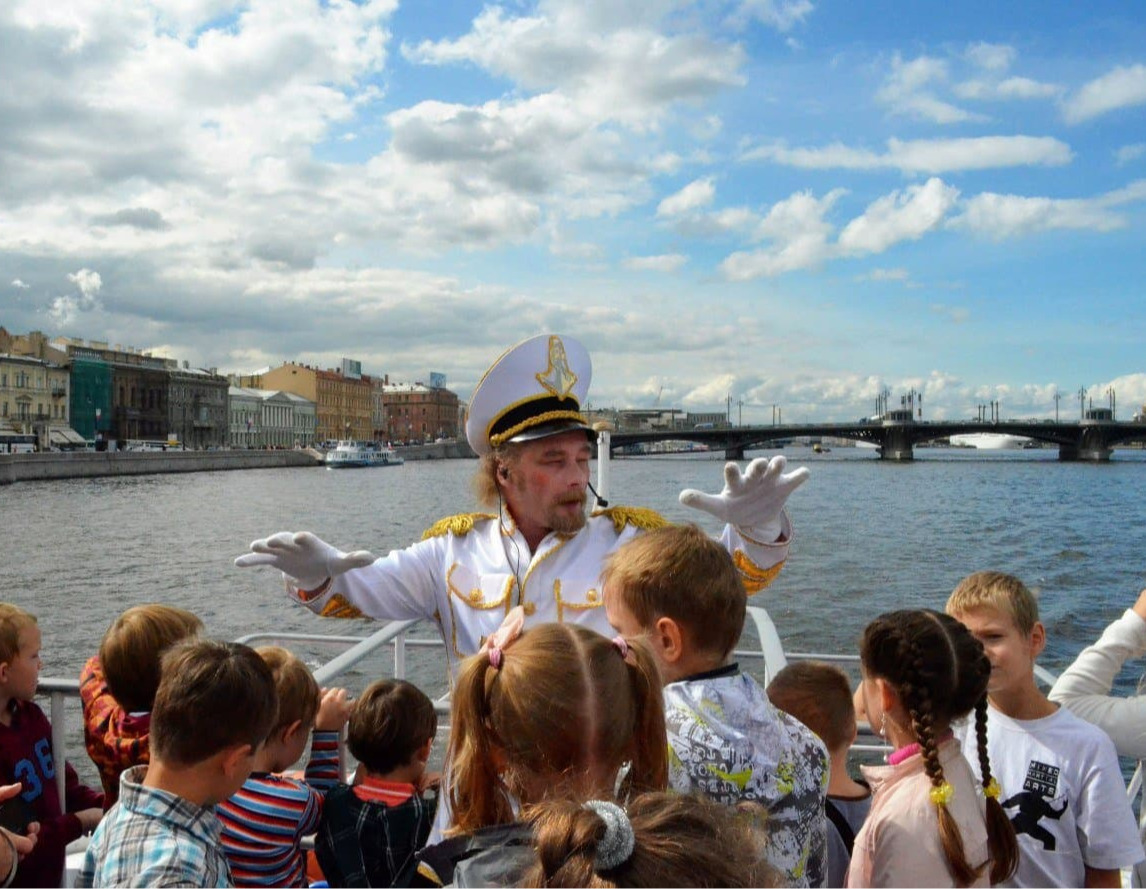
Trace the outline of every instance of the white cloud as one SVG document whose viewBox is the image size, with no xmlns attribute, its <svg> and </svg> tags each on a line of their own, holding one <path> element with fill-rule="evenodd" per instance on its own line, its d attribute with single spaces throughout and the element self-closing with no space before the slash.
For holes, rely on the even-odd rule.
<svg viewBox="0 0 1146 889">
<path fill-rule="evenodd" d="M 906 268 L 874 268 L 870 272 L 856 276 L 856 281 L 862 281 L 885 282 L 889 281 L 900 282 L 907 282 L 910 278 L 910 274 Z"/>
<path fill-rule="evenodd" d="M 1063 102 L 1063 117 L 1068 124 L 1076 124 L 1122 108 L 1146 104 L 1146 65 L 1137 64 L 1130 66 L 1120 66 L 1106 74 L 1085 84 Z"/>
<path fill-rule="evenodd" d="M 892 113 L 929 121 L 943 125 L 983 119 L 980 115 L 974 114 L 942 100 L 935 95 L 933 88 L 943 86 L 948 78 L 948 65 L 944 60 L 922 55 L 906 63 L 897 52 L 892 59 L 891 69 L 884 83 L 876 94 L 876 99 L 889 108 Z"/>
<path fill-rule="evenodd" d="M 749 21 L 754 20 L 774 29 L 784 34 L 798 24 L 802 24 L 815 8 L 809 0 L 741 0 L 730 18 L 733 23 L 741 26 Z"/>
<path fill-rule="evenodd" d="M 956 95 L 963 99 L 985 101 L 1033 100 L 1054 98 L 1063 92 L 1063 88 L 1056 84 L 1046 83 L 1023 77 L 1010 77 L 997 81 L 978 79 L 969 80 L 957 84 L 953 89 Z"/>
<path fill-rule="evenodd" d="M 979 42 L 968 46 L 965 52 L 966 58 L 977 67 L 994 72 L 1001 72 L 1008 69 L 1016 56 L 1016 51 L 1010 45 Z"/>
<path fill-rule="evenodd" d="M 834 228 L 824 217 L 846 192 L 837 188 L 819 200 L 809 192 L 798 193 L 774 205 L 756 227 L 755 239 L 770 241 L 769 246 L 753 251 L 737 251 L 725 258 L 720 265 L 721 272 L 730 280 L 743 281 L 761 277 L 770 277 L 793 271 L 817 266 L 832 256 L 832 248 L 828 240 Z"/>
<path fill-rule="evenodd" d="M 623 263 L 625 268 L 635 271 L 656 271 L 670 273 L 677 271 L 687 262 L 687 257 L 678 253 L 632 257 L 625 259 Z"/>
<path fill-rule="evenodd" d="M 17 289 L 29 289 L 31 285 L 29 285 L 24 282 L 19 278 L 12 279 L 11 286 Z"/>
<path fill-rule="evenodd" d="M 102 308 L 98 296 L 102 287 L 102 280 L 98 272 L 86 268 L 82 268 L 66 276 L 76 287 L 79 292 L 55 297 L 47 311 L 52 321 L 62 327 L 69 327 L 81 313 L 91 312 Z"/>
<path fill-rule="evenodd" d="M 677 192 L 661 200 L 656 211 L 658 217 L 667 217 L 683 215 L 699 208 L 711 205 L 715 197 L 715 189 L 711 177 L 695 180 L 682 188 Z"/>
<path fill-rule="evenodd" d="M 1072 229 L 1108 231 L 1127 226 L 1127 219 L 1113 208 L 1146 200 L 1146 180 L 1138 180 L 1123 188 L 1090 199 L 1062 199 L 991 193 L 982 193 L 962 201 L 962 212 L 948 223 L 949 228 L 969 231 L 997 241 L 1045 230 Z"/>
<path fill-rule="evenodd" d="M 1135 143 L 1119 147 L 1115 153 L 1116 160 L 1119 165 L 1124 165 L 1138 160 L 1146 155 L 1146 143 Z"/>
<path fill-rule="evenodd" d="M 907 173 L 940 173 L 1025 166 L 1059 166 L 1071 162 L 1072 153 L 1068 145 L 1052 137 L 1010 136 L 987 136 L 949 139 L 930 139 L 903 141 L 893 138 L 887 140 L 887 150 L 882 153 L 835 144 L 820 148 L 788 148 L 782 145 L 763 146 L 750 150 L 743 155 L 744 160 L 767 160 L 804 169 L 838 168 L 858 170 L 897 169 Z"/>
<path fill-rule="evenodd" d="M 925 184 L 894 192 L 879 199 L 868 206 L 863 215 L 849 222 L 840 234 L 839 245 L 844 252 L 851 254 L 882 252 L 902 240 L 916 240 L 937 226 L 955 203 L 959 193 L 957 189 L 936 178 L 931 178 Z"/>
<path fill-rule="evenodd" d="M 952 323 L 959 324 L 965 323 L 970 318 L 970 311 L 965 307 L 954 307 L 942 304 L 933 304 L 929 307 L 932 313 L 942 316 Z"/>
</svg>

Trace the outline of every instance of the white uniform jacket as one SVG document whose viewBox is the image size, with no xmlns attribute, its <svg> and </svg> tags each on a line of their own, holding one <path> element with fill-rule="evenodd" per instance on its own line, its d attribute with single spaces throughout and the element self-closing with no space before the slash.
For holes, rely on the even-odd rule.
<svg viewBox="0 0 1146 889">
<path fill-rule="evenodd" d="M 605 556 L 636 535 L 667 523 L 660 515 L 648 509 L 613 507 L 593 512 L 584 528 L 573 535 L 549 533 L 533 554 L 507 510 L 502 511 L 500 523 L 496 514 L 463 514 L 441 520 L 425 533 L 423 540 L 335 578 L 323 593 L 305 602 L 298 589 L 288 584 L 289 593 L 322 616 L 391 619 L 433 619 L 441 630 L 452 675 L 461 659 L 476 652 L 488 635 L 498 628 L 511 607 L 523 605 L 528 625 L 558 621 L 575 621 L 607 635 L 614 635 L 605 617 L 599 581 Z M 780 571 L 786 558 L 792 529 L 785 513 L 780 538 L 773 543 L 756 542 L 733 527 L 726 525 L 721 540 L 731 553 L 749 595 L 765 588 Z"/>
</svg>

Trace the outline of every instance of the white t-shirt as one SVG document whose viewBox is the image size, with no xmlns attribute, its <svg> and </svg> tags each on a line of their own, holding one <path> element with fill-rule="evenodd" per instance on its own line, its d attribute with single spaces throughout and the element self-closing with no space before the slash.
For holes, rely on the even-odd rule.
<svg viewBox="0 0 1146 889">
<path fill-rule="evenodd" d="M 1016 720 L 988 707 L 988 749 L 991 770 L 1002 790 L 999 800 L 1015 828 L 1021 850 L 1019 866 L 1008 886 L 1084 886 L 1085 868 L 1118 869 L 1142 860 L 1143 850 L 1113 744 L 1103 732 L 1062 707 L 1050 716 L 1035 720 Z M 967 759 L 981 780 L 973 721 L 955 727 Z"/>
</svg>

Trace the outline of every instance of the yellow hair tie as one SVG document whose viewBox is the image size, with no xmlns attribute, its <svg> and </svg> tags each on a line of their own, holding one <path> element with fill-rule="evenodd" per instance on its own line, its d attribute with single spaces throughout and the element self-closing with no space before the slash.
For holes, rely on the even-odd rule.
<svg viewBox="0 0 1146 889">
<path fill-rule="evenodd" d="M 992 777 L 988 784 L 982 789 L 985 797 L 997 800 L 1001 793 L 1001 788 L 996 779 Z"/>
<path fill-rule="evenodd" d="M 954 788 L 947 780 L 938 785 L 932 787 L 930 791 L 930 799 L 933 804 L 937 806 L 944 806 L 948 804 L 952 798 L 954 793 Z"/>
</svg>

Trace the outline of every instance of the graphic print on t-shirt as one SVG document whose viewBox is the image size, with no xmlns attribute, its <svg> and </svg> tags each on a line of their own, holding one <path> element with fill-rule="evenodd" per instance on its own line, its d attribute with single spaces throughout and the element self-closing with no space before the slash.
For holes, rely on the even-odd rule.
<svg viewBox="0 0 1146 889">
<path fill-rule="evenodd" d="M 1045 851 L 1054 851 L 1056 847 L 1055 836 L 1038 823 L 1043 817 L 1059 820 L 1068 808 L 1067 800 L 1062 800 L 1060 808 L 1050 805 L 1057 792 L 1060 768 L 1032 760 L 1029 765 L 1022 792 L 1014 795 L 1003 802 L 1005 811 L 1017 807 L 1017 812 L 1010 818 L 1016 834 L 1026 834 L 1042 844 Z"/>
</svg>

